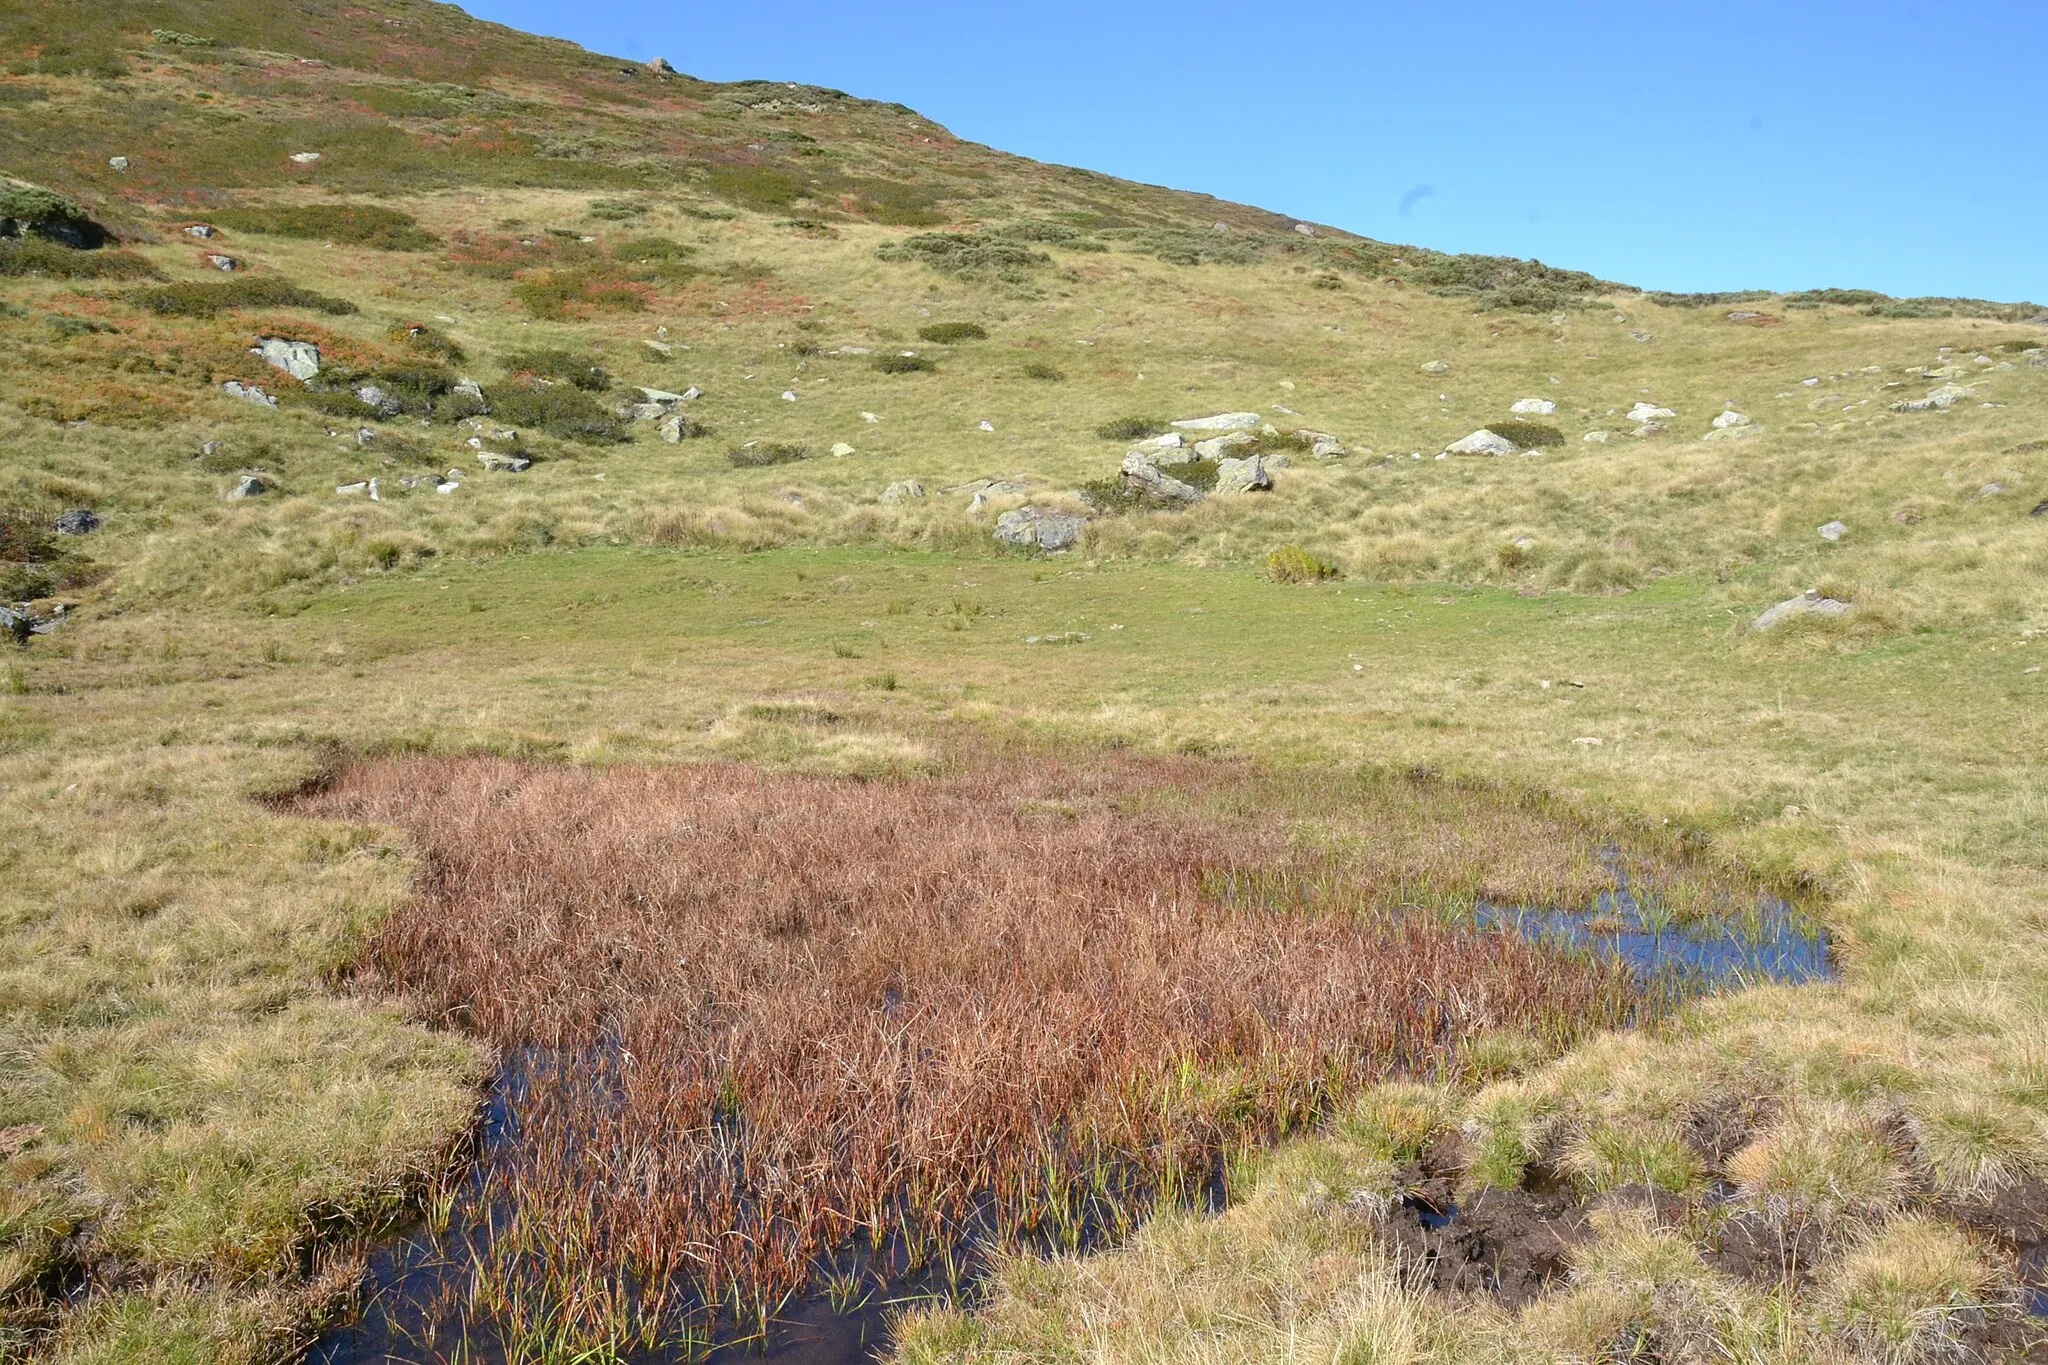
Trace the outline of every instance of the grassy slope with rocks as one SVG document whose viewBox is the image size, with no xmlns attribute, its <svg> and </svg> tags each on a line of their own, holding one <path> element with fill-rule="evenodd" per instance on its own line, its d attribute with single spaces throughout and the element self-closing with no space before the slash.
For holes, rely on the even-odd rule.
<svg viewBox="0 0 2048 1365">
<path fill-rule="evenodd" d="M 808 88 L 671 78 L 424 4 L 129 3 L 22 3 L 0 18 L 0 171 L 55 192 L 121 239 L 100 252 L 0 239 L 0 595 L 72 612 L 7 662 L 0 718 L 6 1060 L 0 1071 L 7 1333 L 63 1359 L 260 1359 L 323 1315 L 350 1267 L 312 1254 L 399 1208 L 460 1141 L 487 1057 L 345 989 L 360 936 L 408 892 L 413 852 L 391 832 L 290 820 L 254 802 L 353 752 L 494 752 L 596 761 L 732 756 L 828 771 L 921 771 L 952 727 L 1445 774 L 1551 794 L 1616 819 L 1689 829 L 1716 855 L 1819 887 L 1845 970 L 1839 983 L 1703 1003 L 1670 1027 L 1378 1099 L 1269 1161 L 1252 1196 L 1218 1220 L 1163 1218 L 1121 1252 L 1012 1269 L 979 1317 L 928 1316 L 906 1338 L 911 1359 L 1249 1360 L 1314 1348 L 1383 1360 L 1593 1354 L 1630 1340 L 1745 1359 L 1937 1358 L 2012 1294 L 2012 1254 L 1971 1210 L 2048 1170 L 2039 643 L 2048 534 L 2048 378 L 2034 309 L 1863 295 L 1655 297 L 1567 272 L 1381 244 L 1218 201 L 1031 163 L 962 142 L 909 111 Z M 1693 1201 L 1681 1217 L 1605 1216 L 1570 1285 L 1515 1313 L 1418 1294 L 1333 1198 L 1458 1132 L 1472 1185 L 1556 1166 L 1588 1193 L 1648 1181 Z M 1350 455 L 1320 463 L 1295 450 L 1270 494 L 1095 515 L 1075 553 L 1038 561 L 999 550 L 993 520 L 1019 504 L 1078 509 L 1127 448 L 1104 424 L 1239 410 L 1342 437 Z M 1823 1248 L 1817 1273 L 1759 1285 L 1699 1257 L 1742 1212 Z M 1563 443 L 1501 458 L 1433 458 L 1525 397 L 1551 400 Z M 614 414 L 636 386 L 701 391 L 688 440 Z M 1852 609 L 1757 636 L 1741 629 L 1764 606 L 1816 586 Z M 318 343 L 324 378 L 304 385 L 247 353 L 265 335 Z M 1346 577 L 1284 586 L 1263 566 L 1291 545 Z M 1725 1154 L 1687 1144 L 1705 1115 L 1743 1115 Z M 487 473 L 469 440 L 535 461 L 524 474 Z M 476 378 L 498 411 L 464 426 L 459 378 Z M 1892 410 L 1951 382 L 1972 392 L 1940 411 Z M 73 507 L 105 519 L 86 537 L 46 531 Z M 1663 433 L 1634 436 L 1636 403 L 1673 410 Z M 275 410 L 224 395 L 226 380 L 263 385 Z M 352 397 L 365 381 L 409 410 L 376 412 Z M 874 361 L 908 350 L 933 365 L 889 374 Z M 1704 440 L 1731 409 L 1751 426 Z M 223 500 L 246 473 L 270 491 Z"/>
</svg>

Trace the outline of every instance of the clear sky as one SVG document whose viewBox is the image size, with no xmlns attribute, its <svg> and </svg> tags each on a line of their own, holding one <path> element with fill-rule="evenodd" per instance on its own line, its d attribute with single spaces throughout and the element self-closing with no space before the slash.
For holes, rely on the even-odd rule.
<svg viewBox="0 0 2048 1365">
<path fill-rule="evenodd" d="M 1541 259 L 1642 287 L 1680 291 L 1838 286 L 2048 302 L 2048 0 L 1579 0 L 1438 0 L 1434 3 L 1050 0 L 1027 4 L 789 0 L 752 4 L 603 0 L 466 0 L 475 15 L 641 61 L 657 55 L 703 79 L 790 79 L 909 105 L 965 138 L 1025 156 L 1208 193 L 1393 241 Z"/>
</svg>

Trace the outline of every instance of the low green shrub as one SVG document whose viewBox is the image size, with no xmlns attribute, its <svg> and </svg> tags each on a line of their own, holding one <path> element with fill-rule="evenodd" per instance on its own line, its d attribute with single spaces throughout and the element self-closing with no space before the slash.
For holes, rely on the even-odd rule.
<svg viewBox="0 0 2048 1365">
<path fill-rule="evenodd" d="M 643 216 L 650 211 L 647 205 L 633 201 L 617 199 L 602 198 L 591 201 L 588 210 L 590 216 L 606 221 L 624 221 Z"/>
<path fill-rule="evenodd" d="M 589 392 L 602 392 L 610 387 L 610 376 L 591 356 L 557 348 L 537 348 L 508 353 L 500 361 L 507 374 L 514 377 L 525 375 L 565 383 Z"/>
<path fill-rule="evenodd" d="M 925 341 L 940 344 L 952 344 L 967 341 L 988 340 L 988 333 L 982 325 L 974 322 L 942 322 L 928 325 L 919 329 L 918 336 Z"/>
<path fill-rule="evenodd" d="M 383 206 L 333 203 L 325 204 L 252 206 L 222 210 L 211 217 L 215 226 L 273 236 L 329 242 L 390 251 L 421 251 L 440 246 L 440 239 L 419 227 L 413 215 Z"/>
<path fill-rule="evenodd" d="M 578 267 L 565 269 L 545 269 L 528 272 L 513 285 L 511 293 L 535 318 L 558 319 L 569 316 L 572 309 L 588 309 L 603 312 L 643 312 L 650 301 L 645 282 L 625 278 L 602 268 Z"/>
<path fill-rule="evenodd" d="M 80 250 L 36 237 L 0 237 L 0 277 L 43 277 L 57 279 L 115 278 L 124 279 L 162 279 L 161 272 L 146 259 L 132 252 L 119 250 Z"/>
<path fill-rule="evenodd" d="M 493 419 L 513 428 L 534 428 L 558 438 L 592 444 L 614 444 L 628 439 L 625 423 L 586 390 L 567 383 L 512 383 L 499 386 L 489 394 Z"/>
<path fill-rule="evenodd" d="M 1564 436 L 1560 429 L 1550 424 L 1521 420 L 1506 420 L 1489 423 L 1488 429 L 1523 448 L 1555 447 L 1564 445 Z"/>
<path fill-rule="evenodd" d="M 660 235 L 643 235 L 623 239 L 612 247 L 612 255 L 620 261 L 645 262 L 682 260 L 694 256 L 697 248 Z"/>
<path fill-rule="evenodd" d="M 1042 361 L 1030 361 L 1023 366 L 1022 373 L 1026 378 L 1047 382 L 1062 382 L 1067 376 L 1057 367 Z"/>
<path fill-rule="evenodd" d="M 1096 434 L 1102 439 L 1112 441 L 1133 441 L 1146 439 L 1164 434 L 1170 430 L 1170 424 L 1163 420 L 1138 416 L 1124 416 L 1107 421 L 1096 428 Z"/>
<path fill-rule="evenodd" d="M 461 364 L 466 360 L 466 354 L 457 342 L 436 329 L 421 323 L 398 323 L 386 332 L 389 339 L 416 353 L 450 364 Z"/>
<path fill-rule="evenodd" d="M 1069 225 L 1045 220 L 1023 220 L 994 229 L 994 235 L 1014 240 L 1058 246 L 1064 249 L 1100 253 L 1109 250 L 1105 244 L 1086 235 L 1082 230 Z"/>
<path fill-rule="evenodd" d="M 888 374 L 900 374 L 918 372 L 936 372 L 938 364 L 929 357 L 919 355 L 883 354 L 875 356 L 871 363 L 875 370 Z"/>
<path fill-rule="evenodd" d="M 1286 583 L 1312 583 L 1341 578 L 1343 573 L 1337 566 L 1297 546 L 1288 545 L 1273 550 L 1266 558 L 1266 573 L 1275 581 Z"/>
<path fill-rule="evenodd" d="M 336 316 L 353 315 L 359 311 L 354 303 L 299 287 L 282 278 L 257 276 L 213 282 L 177 282 L 128 293 L 127 300 L 158 316 L 210 318 L 224 311 L 253 308 L 301 308 Z"/>
<path fill-rule="evenodd" d="M 97 249 L 106 243 L 109 234 L 77 205 L 55 192 L 41 186 L 0 177 L 0 237 L 34 237 L 78 249 Z"/>
<path fill-rule="evenodd" d="M 757 468 L 796 462 L 810 457 L 810 450 L 804 445 L 776 442 L 751 442 L 728 450 L 727 457 L 732 466 L 743 468 Z"/>
<path fill-rule="evenodd" d="M 1654 291 L 1644 295 L 1648 301 L 1667 307 L 1705 308 L 1764 301 L 1773 297 L 1770 291 L 1764 290 L 1734 291 L 1693 293 L 1677 293 Z"/>
<path fill-rule="evenodd" d="M 990 278 L 1015 283 L 1025 280 L 1030 269 L 1050 263 L 1050 257 L 1020 244 L 987 234 L 923 233 L 878 247 L 876 255 L 886 261 L 920 262 L 944 273 L 968 279 Z"/>
</svg>

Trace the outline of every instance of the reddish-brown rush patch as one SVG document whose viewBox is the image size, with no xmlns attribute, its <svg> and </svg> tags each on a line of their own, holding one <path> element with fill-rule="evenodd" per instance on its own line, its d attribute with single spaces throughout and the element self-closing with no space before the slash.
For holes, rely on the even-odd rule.
<svg viewBox="0 0 2048 1365">
<path fill-rule="evenodd" d="M 423 853 L 424 887 L 369 943 L 362 984 L 486 1037 L 515 1065 L 514 1106 L 504 1148 L 486 1158 L 486 1201 L 504 1217 L 472 1301 L 535 1304 L 596 1333 L 627 1303 L 641 1319 L 776 1300 L 804 1284 L 820 1256 L 853 1240 L 944 1247 L 975 1217 L 1009 1241 L 1106 1201 L 1184 1198 L 1231 1156 L 1305 1122 L 1367 1081 L 1440 1066 L 1448 1047 L 1479 1029 L 1520 1028 L 1559 1042 L 1626 1017 L 1634 997 L 1625 972 L 1400 909 L 1487 880 L 1465 863 L 1493 846 L 1555 834 L 1554 822 L 1520 811 L 1476 813 L 1471 828 L 1376 830 L 1401 812 L 1350 807 L 1359 856 L 1302 853 L 1225 764 L 1118 757 L 1086 767 L 995 760 L 951 779 L 859 781 L 764 773 L 738 766 L 588 771 L 491 760 L 393 760 L 357 766 L 295 804 L 302 813 L 404 827 Z M 1564 885 L 1582 877 L 1596 843 L 1584 835 L 1504 860 L 1518 886 Z"/>
</svg>

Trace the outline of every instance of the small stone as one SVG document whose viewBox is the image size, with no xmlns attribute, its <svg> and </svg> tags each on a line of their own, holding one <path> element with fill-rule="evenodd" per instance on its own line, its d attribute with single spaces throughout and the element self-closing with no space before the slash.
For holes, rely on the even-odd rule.
<svg viewBox="0 0 2048 1365">
<path fill-rule="evenodd" d="M 1293 229 L 1296 233 L 1311 238 L 1317 236 L 1317 229 L 1312 225 L 1305 223 L 1295 223 Z"/>
<path fill-rule="evenodd" d="M 1752 624 L 1751 629 L 1759 631 L 1772 629 L 1787 620 L 1802 616 L 1839 617 L 1850 610 L 1849 603 L 1824 596 L 1817 590 L 1809 590 L 1803 594 L 1780 603 L 1761 613 Z"/>
<path fill-rule="evenodd" d="M 675 69 L 665 58 L 657 56 L 649 61 L 647 65 L 650 71 L 656 75 L 664 77 L 675 74 Z"/>
<path fill-rule="evenodd" d="M 1628 333 L 1631 339 L 1639 343 L 1649 343 L 1654 339 L 1652 334 L 1648 332 L 1639 330 L 1632 330 Z"/>
<path fill-rule="evenodd" d="M 842 441 L 833 444 L 830 449 L 830 454 L 834 457 L 843 458 L 857 454 L 856 448 L 852 445 Z"/>
<path fill-rule="evenodd" d="M 873 348 L 851 344 L 846 344 L 837 348 L 837 354 L 848 356 L 865 356 L 873 353 Z"/>
<path fill-rule="evenodd" d="M 1244 459 L 1227 458 L 1219 461 L 1214 492 L 1219 496 L 1232 496 L 1258 491 L 1269 491 L 1273 486 L 1273 481 L 1262 458 L 1255 455 Z"/>
<path fill-rule="evenodd" d="M 671 414 L 658 428 L 658 434 L 665 443 L 678 444 L 687 439 L 703 434 L 703 428 L 693 419 L 683 414 Z"/>
<path fill-rule="evenodd" d="M 648 402 L 625 405 L 621 410 L 622 414 L 635 421 L 649 422 L 660 421 L 670 413 L 669 405 Z"/>
<path fill-rule="evenodd" d="M 1143 451 L 1177 451 L 1183 449 L 1185 445 L 1184 437 L 1178 432 L 1171 432 L 1166 434 L 1137 442 L 1131 449 Z"/>
<path fill-rule="evenodd" d="M 209 224 L 192 224 L 184 228 L 184 232 L 188 235 L 202 240 L 212 238 L 215 234 L 215 229 Z"/>
<path fill-rule="evenodd" d="M 792 390 L 784 390 L 781 395 L 782 400 L 787 402 L 794 403 L 798 401 L 798 395 Z"/>
<path fill-rule="evenodd" d="M 1712 423 L 1713 427 L 1722 429 L 1750 425 L 1752 419 L 1742 413 L 1730 410 L 1725 411 L 1714 418 Z"/>
<path fill-rule="evenodd" d="M 1705 434 L 1702 439 L 1707 442 L 1721 442 L 1745 439 L 1757 435 L 1763 428 L 1746 421 L 1742 425 L 1718 426 Z"/>
<path fill-rule="evenodd" d="M 396 413 L 401 405 L 383 390 L 374 384 L 367 384 L 357 388 L 354 393 L 357 400 L 365 406 L 387 414 Z"/>
<path fill-rule="evenodd" d="M 356 439 L 359 447 L 372 445 L 376 439 L 377 434 L 373 429 L 366 427 L 359 427 L 356 433 Z"/>
<path fill-rule="evenodd" d="M 531 467 L 532 461 L 525 457 L 494 451 L 481 451 L 478 457 L 479 463 L 489 472 L 519 473 L 524 472 Z"/>
<path fill-rule="evenodd" d="M 1547 416 L 1555 413 L 1556 403 L 1552 400 L 1537 398 L 1526 398 L 1515 401 L 1510 408 L 1511 413 L 1518 415 L 1536 415 Z"/>
<path fill-rule="evenodd" d="M 348 483 L 336 486 L 335 493 L 340 494 L 353 494 L 366 491 L 369 487 L 369 482 L 365 480 Z"/>
<path fill-rule="evenodd" d="M 1420 366 L 1421 371 L 1432 376 L 1440 376 L 1449 372 L 1450 367 L 1447 362 L 1440 360 L 1434 360 Z"/>
<path fill-rule="evenodd" d="M 924 487 L 917 479 L 905 479 L 891 484 L 879 497 L 880 502 L 891 504 L 921 499 L 926 496 Z"/>
<path fill-rule="evenodd" d="M 1445 453 L 1455 455 L 1477 455 L 1500 456 L 1517 454 L 1520 449 L 1515 443 L 1490 430 L 1481 428 L 1447 447 Z"/>
<path fill-rule="evenodd" d="M 644 386 L 635 386 L 646 402 L 665 406 L 671 406 L 686 400 L 690 395 L 674 393 Z"/>
<path fill-rule="evenodd" d="M 994 426 L 989 420 L 983 420 L 978 423 L 978 429 L 983 432 L 992 433 L 996 430 Z"/>
<path fill-rule="evenodd" d="M 238 269 L 240 263 L 233 257 L 218 253 L 207 253 L 206 258 L 207 262 L 217 270 L 224 272 L 231 273 Z"/>
<path fill-rule="evenodd" d="M 1827 523 L 1818 528 L 1818 534 L 1823 540 L 1831 543 L 1837 542 L 1846 534 L 1849 529 L 1846 524 L 1838 520 L 1834 520 Z"/>
<path fill-rule="evenodd" d="M 863 411 L 859 414 L 864 422 L 870 424 L 874 424 L 879 423 L 881 419 L 879 415 L 871 412 Z"/>
<path fill-rule="evenodd" d="M 674 354 L 674 346 L 669 342 L 652 339 L 643 339 L 642 345 L 660 356 L 669 357 Z"/>
<path fill-rule="evenodd" d="M 108 165 L 118 172 L 125 172 L 129 167 L 130 163 L 127 157 L 118 155 L 109 158 Z"/>
<path fill-rule="evenodd" d="M 258 496 L 268 491 L 270 486 L 261 477 L 251 474 L 241 476 L 226 494 L 227 501 L 236 501 Z"/>
<path fill-rule="evenodd" d="M 1641 424 L 1677 416 L 1673 410 L 1657 406 L 1644 401 L 1637 401 L 1627 413 L 1627 419 L 1632 422 Z"/>
<path fill-rule="evenodd" d="M 1611 438 L 1612 433 L 1606 430 L 1599 430 L 1586 432 L 1582 438 L 1585 443 L 1603 444 L 1608 442 Z"/>
<path fill-rule="evenodd" d="M 90 534 L 101 528 L 104 520 L 88 509 L 72 509 L 61 514 L 54 523 L 54 530 L 58 535 L 75 536 Z"/>
<path fill-rule="evenodd" d="M 310 164 L 321 159 L 323 153 L 308 151 L 290 154 L 289 159 L 295 163 L 303 165 Z"/>
<path fill-rule="evenodd" d="M 467 398 L 480 407 L 484 407 L 486 400 L 484 393 L 477 381 L 472 378 L 464 377 L 453 386 L 451 392 L 456 395 Z"/>
<path fill-rule="evenodd" d="M 1184 431 L 1211 432 L 1224 432 L 1256 429 L 1262 420 L 1259 414 L 1248 412 L 1233 412 L 1205 417 L 1175 420 L 1171 424 L 1174 428 Z"/>
<path fill-rule="evenodd" d="M 1646 438 L 1661 435 L 1668 431 L 1668 427 L 1662 422 L 1647 422 L 1635 428 L 1631 434 L 1639 438 Z"/>
</svg>

